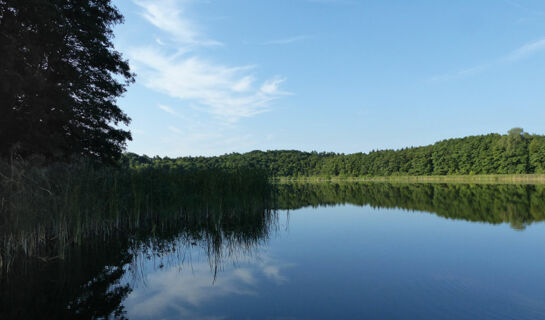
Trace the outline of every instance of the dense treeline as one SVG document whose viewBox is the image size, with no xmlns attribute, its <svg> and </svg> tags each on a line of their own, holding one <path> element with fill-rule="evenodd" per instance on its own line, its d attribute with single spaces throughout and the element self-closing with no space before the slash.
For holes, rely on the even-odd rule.
<svg viewBox="0 0 545 320">
<path fill-rule="evenodd" d="M 514 174 L 545 173 L 545 136 L 525 133 L 521 128 L 514 128 L 505 135 L 492 134 L 444 140 L 428 146 L 406 148 L 398 150 L 384 150 L 367 153 L 344 154 L 292 151 L 254 151 L 243 154 L 234 153 L 215 157 L 194 157 L 168 158 L 140 156 L 132 153 L 126 154 L 122 160 L 124 164 L 132 167 L 161 166 L 181 167 L 190 170 L 206 168 L 232 168 L 243 167 L 264 170 L 271 176 L 343 176 L 347 177 L 368 176 L 412 175 L 494 174 Z"/>
</svg>

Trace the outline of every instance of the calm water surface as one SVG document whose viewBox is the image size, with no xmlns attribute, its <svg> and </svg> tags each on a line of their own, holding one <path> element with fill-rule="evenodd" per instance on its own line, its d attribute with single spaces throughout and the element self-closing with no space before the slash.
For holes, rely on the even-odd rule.
<svg viewBox="0 0 545 320">
<path fill-rule="evenodd" d="M 214 279 L 206 256 L 202 256 L 203 248 L 192 248 L 183 267 L 175 265 L 158 270 L 147 265 L 145 282 L 135 288 L 125 301 L 128 317 L 136 319 L 180 318 L 277 319 L 389 318 L 450 319 L 545 319 L 545 226 L 541 224 L 532 226 L 523 232 L 517 232 L 508 226 L 447 220 L 427 213 L 344 205 L 339 207 L 307 208 L 281 213 L 280 231 L 269 241 L 245 253 L 239 253 L 226 260 Z"/>
<path fill-rule="evenodd" d="M 114 316 L 134 319 L 545 319 L 545 224 L 539 222 L 545 217 L 544 187 L 528 186 L 493 186 L 445 185 L 330 184 L 280 186 L 277 211 L 262 224 L 222 224 L 216 235 L 201 231 L 182 232 L 154 242 L 144 237 L 138 246 L 116 248 L 126 253 L 103 263 L 104 271 L 83 289 L 73 290 L 76 297 L 68 307 L 85 309 L 102 308 Z M 91 257 L 75 259 L 82 264 Z"/>
</svg>

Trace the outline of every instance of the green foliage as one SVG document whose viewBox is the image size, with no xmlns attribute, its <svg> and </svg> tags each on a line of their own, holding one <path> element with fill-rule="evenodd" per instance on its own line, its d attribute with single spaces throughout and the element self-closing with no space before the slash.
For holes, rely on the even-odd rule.
<svg viewBox="0 0 545 320">
<path fill-rule="evenodd" d="M 130 119 L 116 104 L 116 98 L 122 95 L 133 77 L 128 64 L 114 48 L 112 41 L 114 24 L 122 22 L 123 16 L 106 0 L 0 0 L 0 156 L 5 157 L 14 152 L 24 157 L 37 154 L 56 159 L 82 155 L 110 163 L 117 161 L 125 145 L 126 140 L 132 138 L 129 132 L 119 128 L 118 123 L 128 124 Z"/>
<path fill-rule="evenodd" d="M 529 169 L 536 173 L 545 173 L 545 136 L 534 136 L 529 144 L 528 148 L 529 154 Z"/>
<path fill-rule="evenodd" d="M 406 175 L 460 175 L 483 174 L 525 174 L 545 172 L 545 136 L 525 134 L 520 128 L 514 128 L 506 135 L 492 134 L 444 140 L 428 146 L 406 148 L 398 150 L 384 150 L 367 153 L 345 154 L 305 152 L 291 150 L 277 151 L 254 151 L 243 154 L 234 153 L 216 157 L 183 157 L 174 159 L 157 157 L 151 158 L 130 153 L 123 156 L 122 163 L 130 167 L 172 167 L 193 170 L 207 168 L 246 168 L 263 170 L 273 177 L 307 177 L 311 176 L 332 177 L 352 177 Z"/>
</svg>

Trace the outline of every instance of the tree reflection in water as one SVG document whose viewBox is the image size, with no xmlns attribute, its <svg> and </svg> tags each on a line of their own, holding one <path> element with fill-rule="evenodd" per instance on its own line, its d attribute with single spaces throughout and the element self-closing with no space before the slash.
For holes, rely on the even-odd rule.
<svg viewBox="0 0 545 320">
<path fill-rule="evenodd" d="M 269 198 L 260 196 L 253 198 L 246 194 L 241 201 L 224 201 L 188 206 L 171 213 L 158 216 L 130 230 L 119 230 L 65 249 L 64 258 L 30 258 L 19 256 L 11 262 L 11 270 L 0 279 L 0 318 L 123 318 L 126 314 L 123 303 L 136 284 L 146 281 L 142 266 L 148 261 L 156 259 L 154 266 L 158 268 L 175 265 L 183 266 L 188 260 L 186 253 L 196 248 L 203 249 L 210 266 L 212 283 L 221 273 L 222 263 L 253 254 L 278 230 L 278 210 L 295 209 L 308 206 L 330 206 L 348 204 L 378 208 L 400 208 L 409 210 L 430 212 L 445 218 L 497 224 L 508 223 L 515 229 L 522 230 L 531 223 L 545 220 L 545 186 L 521 185 L 410 184 L 366 183 L 326 183 L 322 184 L 277 184 Z"/>
</svg>

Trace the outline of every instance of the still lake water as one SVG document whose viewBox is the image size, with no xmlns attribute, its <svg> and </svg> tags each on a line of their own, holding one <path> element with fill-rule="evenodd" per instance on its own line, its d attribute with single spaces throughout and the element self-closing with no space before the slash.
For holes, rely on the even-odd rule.
<svg viewBox="0 0 545 320">
<path fill-rule="evenodd" d="M 224 224 L 218 234 L 189 230 L 153 241 L 141 236 L 138 245 L 126 246 L 116 241 L 110 253 L 99 249 L 73 259 L 72 266 L 55 265 L 54 272 L 64 272 L 62 288 L 70 288 L 67 309 L 81 308 L 80 314 L 140 319 L 545 319 L 545 223 L 545 186 L 475 185 L 316 184 L 312 185 L 281 185 L 277 194 L 276 209 L 261 222 Z M 96 267 L 103 271 L 72 288 L 69 281 L 83 278 L 69 274 L 103 259 Z M 48 277 L 53 271 L 43 268 L 36 272 L 35 278 Z M 35 292 L 35 300 L 55 300 L 55 296 L 41 297 L 45 290 Z M 49 285 L 61 278 L 51 277 Z"/>
</svg>

